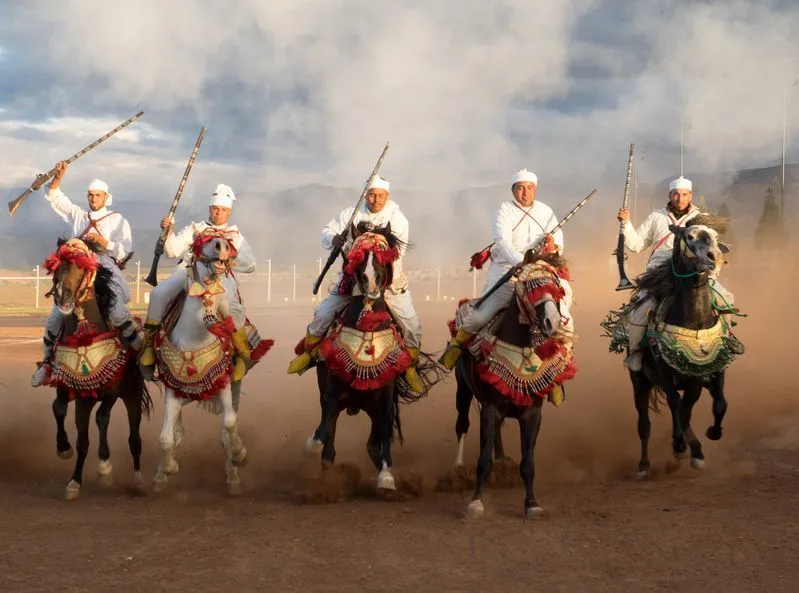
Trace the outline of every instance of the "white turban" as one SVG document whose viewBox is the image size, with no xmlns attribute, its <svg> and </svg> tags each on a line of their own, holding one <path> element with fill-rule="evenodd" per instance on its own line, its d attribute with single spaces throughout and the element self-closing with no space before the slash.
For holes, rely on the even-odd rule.
<svg viewBox="0 0 799 593">
<path fill-rule="evenodd" d="M 232 190 L 228 185 L 222 184 L 218 184 L 215 191 L 212 195 L 211 199 L 210 206 L 216 206 L 228 208 L 232 208 L 232 203 L 236 198 Z"/>
<path fill-rule="evenodd" d="M 670 192 L 676 189 L 684 189 L 692 192 L 692 182 L 688 179 L 681 176 L 670 183 L 669 188 Z"/>
<path fill-rule="evenodd" d="M 382 189 L 389 193 L 390 187 L 390 183 L 384 179 L 377 175 L 367 189 Z"/>
<path fill-rule="evenodd" d="M 536 174 L 526 168 L 519 171 L 513 176 L 512 181 L 512 185 L 521 182 L 531 182 L 537 186 L 538 180 Z"/>
<path fill-rule="evenodd" d="M 87 191 L 102 191 L 107 194 L 107 198 L 104 206 L 110 206 L 112 203 L 112 196 L 108 190 L 108 185 L 100 179 L 95 179 L 90 182 Z"/>
</svg>

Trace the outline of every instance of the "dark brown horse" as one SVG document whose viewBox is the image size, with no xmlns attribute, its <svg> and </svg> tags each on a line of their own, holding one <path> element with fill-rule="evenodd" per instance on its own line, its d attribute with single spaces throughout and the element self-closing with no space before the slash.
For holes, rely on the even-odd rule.
<svg viewBox="0 0 799 593">
<path fill-rule="evenodd" d="M 553 402 L 562 395 L 562 384 L 575 375 L 571 349 L 571 321 L 562 319 L 559 303 L 565 294 L 558 279 L 567 275 L 564 261 L 555 254 L 535 256 L 528 252 L 518 275 L 515 294 L 508 307 L 497 315 L 475 338 L 459 359 L 455 368 L 457 387 L 456 393 L 458 453 L 457 463 L 462 461 L 464 439 L 469 427 L 469 411 L 474 397 L 480 403 L 480 454 L 478 459 L 476 488 L 467 510 L 469 516 L 481 516 L 484 511 L 483 494 L 485 483 L 493 468 L 492 453 L 498 460 L 505 457 L 501 439 L 501 427 L 505 418 L 516 418 L 519 423 L 521 439 L 521 460 L 519 469 L 525 488 L 524 510 L 526 518 L 533 518 L 542 512 L 534 494 L 534 450 L 541 423 L 543 402 L 554 391 Z M 457 320 L 449 326 L 454 336 Z M 465 301 L 460 307 L 472 306 Z"/>
<path fill-rule="evenodd" d="M 734 358 L 736 341 L 729 331 L 728 322 L 719 313 L 720 308 L 714 301 L 711 274 L 721 266 L 727 247 L 719 240 L 718 231 L 710 225 L 714 222 L 723 230 L 723 221 L 703 215 L 695 218 L 684 227 L 669 227 L 676 236 L 672 256 L 657 267 L 642 274 L 637 281 L 637 292 L 645 291 L 660 304 L 654 321 L 648 329 L 646 342 L 642 350 L 642 370 L 630 372 L 638 418 L 638 433 L 641 443 L 641 456 L 638 467 L 638 478 L 645 477 L 649 471 L 648 443 L 651 431 L 649 409 L 664 393 L 672 418 L 672 451 L 678 459 L 690 448 L 691 466 L 696 469 L 704 467 L 704 456 L 701 444 L 690 426 L 692 410 L 704 387 L 709 390 L 712 400 L 713 423 L 704 434 L 713 441 L 722 438 L 722 423 L 727 407 L 724 391 L 725 369 Z"/>
<path fill-rule="evenodd" d="M 371 429 L 367 444 L 367 452 L 378 473 L 377 490 L 394 491 L 396 486 L 391 471 L 393 463 L 391 449 L 395 428 L 402 444 L 400 402 L 411 403 L 423 396 L 440 376 L 436 364 L 427 354 L 421 353 L 417 367 L 426 387 L 424 394 L 413 393 L 402 375 L 412 362 L 403 345 L 402 335 L 385 302 L 384 291 L 392 283 L 393 263 L 398 256 L 399 240 L 393 235 L 389 226 L 366 231 L 366 226 L 352 227 L 353 245 L 345 259 L 344 274 L 354 288 L 351 301 L 319 344 L 319 360 L 316 364 L 322 416 L 320 424 L 306 443 L 306 451 L 313 452 L 321 449 L 323 464 L 333 464 L 335 457 L 335 440 L 337 420 L 343 409 L 353 416 L 361 410 L 367 413 L 371 421 Z"/>
<path fill-rule="evenodd" d="M 103 483 L 110 484 L 112 471 L 107 433 L 112 409 L 118 398 L 122 400 L 127 411 L 129 426 L 129 447 L 133 461 L 134 483 L 138 488 L 143 485 L 140 463 L 142 446 L 140 426 L 143 413 L 150 414 L 152 402 L 132 349 L 120 339 L 118 331 L 113 329 L 108 320 L 108 312 L 116 296 L 110 286 L 112 279 L 111 273 L 97 264 L 97 258 L 80 238 L 66 241 L 59 240 L 57 251 L 48 257 L 45 266 L 53 276 L 52 294 L 56 305 L 65 317 L 61 332 L 56 340 L 53 373 L 47 384 L 56 387 L 56 397 L 52 405 L 57 427 L 57 450 L 59 457 L 68 459 L 74 454 L 64 426 L 70 400 L 75 400 L 75 420 L 77 431 L 77 457 L 72 477 L 66 488 L 65 496 L 68 501 L 79 497 L 85 460 L 88 453 L 91 413 L 96 403 L 100 404 L 95 417 L 99 433 L 98 455 L 99 459 L 98 473 Z"/>
</svg>

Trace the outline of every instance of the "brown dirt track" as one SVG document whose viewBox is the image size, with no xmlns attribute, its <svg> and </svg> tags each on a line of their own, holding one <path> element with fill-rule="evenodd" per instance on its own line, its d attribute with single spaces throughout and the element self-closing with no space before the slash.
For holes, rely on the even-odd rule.
<svg viewBox="0 0 799 593">
<path fill-rule="evenodd" d="M 61 499 L 74 464 L 55 457 L 55 428 L 50 408 L 52 390 L 29 388 L 29 377 L 41 347 L 15 338 L 38 335 L 39 328 L 6 327 L 0 334 L 3 412 L 0 418 L 0 591 L 335 591 L 352 590 L 561 591 L 798 591 L 796 509 L 799 498 L 799 436 L 792 370 L 795 359 L 792 335 L 799 326 L 796 309 L 777 310 L 755 289 L 769 271 L 745 266 L 725 272 L 724 278 L 749 318 L 742 320 L 737 332 L 749 349 L 728 372 L 727 391 L 730 406 L 722 442 L 703 441 L 708 467 L 700 472 L 670 465 L 668 414 L 655 418 L 651 455 L 656 475 L 642 483 L 633 479 L 639 451 L 631 389 L 619 357 L 609 354 L 597 322 L 624 297 L 612 292 L 616 279 L 605 271 L 592 279 L 582 272 L 575 278 L 578 373 L 560 410 L 547 405 L 537 452 L 537 495 L 547 514 L 535 523 L 522 520 L 522 485 L 488 491 L 486 518 L 472 523 L 462 517 L 471 492 L 436 492 L 435 483 L 449 470 L 454 456 L 454 378 L 435 388 L 429 398 L 403 410 L 404 448 L 395 447 L 395 470 L 402 483 L 400 499 L 385 502 L 370 493 L 374 476 L 365 457 L 366 419 L 342 416 L 339 426 L 337 465 L 352 463 L 361 469 L 361 482 L 351 498 L 327 505 L 311 502 L 320 463 L 301 454 L 302 443 L 317 422 L 318 407 L 314 376 L 288 377 L 284 371 L 311 310 L 276 308 L 254 317 L 263 335 L 277 339 L 276 347 L 249 377 L 242 406 L 241 431 L 250 452 L 249 465 L 242 470 L 244 493 L 235 499 L 226 494 L 216 418 L 190 408 L 185 412 L 186 440 L 180 456 L 181 470 L 161 496 L 148 491 L 158 457 L 157 437 L 161 420 L 161 395 L 155 390 L 156 414 L 143 428 L 146 495 L 132 494 L 125 414 L 121 404 L 114 409 L 111 441 L 115 483 L 106 489 L 97 484 L 95 428 L 80 500 L 69 504 Z M 453 306 L 419 303 L 427 349 L 441 349 L 447 338 L 444 323 Z M 710 420 L 710 398 L 705 394 L 697 407 L 695 425 L 703 433 Z M 475 463 L 478 434 L 475 413 L 467 447 L 467 464 Z M 516 424 L 505 428 L 507 453 L 519 459 Z M 793 290 L 795 278 L 783 278 L 779 291 Z"/>
</svg>

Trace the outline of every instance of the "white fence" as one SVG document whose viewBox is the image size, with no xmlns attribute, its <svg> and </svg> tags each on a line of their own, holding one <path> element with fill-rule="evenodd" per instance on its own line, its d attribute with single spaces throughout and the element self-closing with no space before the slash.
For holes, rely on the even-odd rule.
<svg viewBox="0 0 799 593">
<path fill-rule="evenodd" d="M 328 271 L 316 297 L 312 293 L 312 288 L 321 271 L 324 260 L 318 257 L 313 263 L 274 264 L 271 258 L 260 263 L 258 272 L 238 275 L 242 297 L 248 307 L 276 305 L 313 305 L 326 295 L 338 275 L 338 269 L 332 268 Z M 415 301 L 426 302 L 454 301 L 463 297 L 475 297 L 483 287 L 485 270 L 470 272 L 462 267 L 458 269 L 443 269 L 405 270 Z M 50 309 L 53 300 L 44 296 L 52 286 L 52 279 L 40 265 L 31 270 L 32 275 L 10 275 L 0 276 L 0 312 L 24 309 Z M 141 261 L 130 262 L 123 274 L 128 278 L 131 294 L 131 306 L 137 308 L 146 306 L 152 287 L 144 280 L 148 274 L 148 269 L 142 270 Z M 168 277 L 173 268 L 159 268 L 158 280 Z"/>
</svg>

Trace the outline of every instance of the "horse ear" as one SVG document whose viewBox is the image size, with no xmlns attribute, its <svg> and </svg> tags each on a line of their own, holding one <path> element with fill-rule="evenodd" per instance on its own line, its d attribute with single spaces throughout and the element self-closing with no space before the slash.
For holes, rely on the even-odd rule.
<svg viewBox="0 0 799 593">
<path fill-rule="evenodd" d="M 391 236 L 391 222 L 389 221 L 385 229 L 386 234 L 387 236 Z"/>
<path fill-rule="evenodd" d="M 533 249 L 527 249 L 524 255 L 523 262 L 521 263 L 526 264 L 533 263 L 535 256 Z"/>
<path fill-rule="evenodd" d="M 354 223 L 351 223 L 350 227 L 350 234 L 353 239 L 354 239 L 363 234 L 359 231 L 358 227 L 356 227 Z"/>
<path fill-rule="evenodd" d="M 720 241 L 718 242 L 717 243 L 719 248 L 721 252 L 725 254 L 729 253 L 730 249 L 730 248 L 727 244 Z"/>
<path fill-rule="evenodd" d="M 669 229 L 675 236 L 680 237 L 682 236 L 685 230 L 684 227 L 680 227 L 675 225 L 669 225 Z"/>
</svg>

